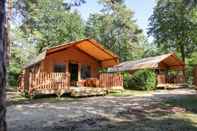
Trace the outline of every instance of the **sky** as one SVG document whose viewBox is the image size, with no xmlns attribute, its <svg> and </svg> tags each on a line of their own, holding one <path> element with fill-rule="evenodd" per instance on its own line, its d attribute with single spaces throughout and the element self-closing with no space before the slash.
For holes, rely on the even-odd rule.
<svg viewBox="0 0 197 131">
<path fill-rule="evenodd" d="M 126 5 L 134 12 L 134 18 L 136 21 L 138 25 L 142 30 L 143 28 L 144 33 L 146 34 L 149 22 L 148 19 L 151 15 L 152 14 L 155 3 L 154 0 L 125 0 Z M 99 12 L 99 10 L 103 7 L 97 3 L 97 0 L 86 0 L 86 3 L 81 5 L 78 9 L 84 20 L 87 20 L 89 16 L 89 14 Z"/>
</svg>

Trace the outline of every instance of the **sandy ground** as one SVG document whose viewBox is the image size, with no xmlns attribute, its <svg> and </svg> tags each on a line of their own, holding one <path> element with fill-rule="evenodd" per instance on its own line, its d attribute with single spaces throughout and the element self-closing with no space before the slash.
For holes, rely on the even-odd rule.
<svg viewBox="0 0 197 131">
<path fill-rule="evenodd" d="M 58 100 L 51 102 L 46 101 L 46 98 L 32 103 L 25 103 L 12 105 L 8 106 L 7 111 L 7 117 L 8 127 L 9 131 L 86 131 L 90 130 L 115 131 L 121 130 L 128 131 L 142 131 L 140 130 L 155 131 L 160 130 L 165 131 L 169 130 L 171 126 L 166 120 L 162 119 L 163 120 L 157 119 L 157 115 L 164 116 L 168 115 L 173 112 L 169 109 L 164 109 L 157 105 L 161 105 L 161 103 L 167 99 L 175 98 L 177 99 L 186 95 L 193 95 L 197 92 L 193 90 L 183 89 L 178 89 L 176 90 L 162 90 L 156 91 L 151 94 L 147 94 L 143 96 L 126 96 L 122 97 L 108 96 L 81 98 L 76 99 L 70 98 L 60 101 Z M 197 130 L 197 128 L 192 126 L 188 123 L 185 123 L 184 127 L 177 125 L 178 127 L 181 131 L 188 130 Z M 165 121 L 168 126 L 167 128 L 162 126 Z M 174 120 L 174 122 L 180 123 L 181 120 Z M 161 124 L 161 127 L 156 127 L 155 124 Z M 147 125 L 150 125 L 145 128 L 143 128 Z M 170 119 L 175 119 L 173 118 L 167 118 Z"/>
</svg>

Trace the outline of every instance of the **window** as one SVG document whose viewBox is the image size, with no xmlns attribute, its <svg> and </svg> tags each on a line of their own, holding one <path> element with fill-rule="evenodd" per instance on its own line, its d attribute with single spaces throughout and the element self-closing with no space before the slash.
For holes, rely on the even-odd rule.
<svg viewBox="0 0 197 131">
<path fill-rule="evenodd" d="M 55 64 L 54 67 L 54 72 L 65 72 L 66 67 L 65 64 Z"/>
<path fill-rule="evenodd" d="M 86 79 L 91 77 L 91 67 L 88 65 L 81 65 L 81 77 L 82 79 Z"/>
</svg>

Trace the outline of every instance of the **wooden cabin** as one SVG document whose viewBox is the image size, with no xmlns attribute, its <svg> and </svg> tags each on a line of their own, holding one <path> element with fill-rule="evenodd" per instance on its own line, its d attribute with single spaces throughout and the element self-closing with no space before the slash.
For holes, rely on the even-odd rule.
<svg viewBox="0 0 197 131">
<path fill-rule="evenodd" d="M 111 67 L 119 63 L 119 59 L 117 55 L 106 49 L 99 43 L 92 39 L 85 39 L 81 40 L 68 43 L 64 43 L 55 47 L 49 48 L 42 52 L 37 57 L 32 59 L 30 63 L 25 66 L 23 71 L 20 77 L 18 90 L 23 93 L 25 93 L 31 96 L 38 94 L 54 94 L 61 95 L 66 92 L 70 92 L 70 91 L 84 87 L 88 87 L 92 89 L 96 89 L 100 88 L 99 93 L 102 88 L 103 90 L 110 89 L 123 89 L 123 80 L 121 74 L 113 73 L 101 73 L 102 70 L 106 68 Z"/>
<path fill-rule="evenodd" d="M 153 69 L 155 72 L 157 76 L 157 87 L 160 88 L 177 88 L 185 86 L 185 82 L 184 71 L 185 65 L 183 61 L 178 58 L 175 54 L 176 53 L 170 53 L 166 54 L 158 56 L 145 58 L 139 60 L 131 61 L 127 61 L 114 66 L 114 67 L 109 69 L 110 72 L 124 72 L 126 71 L 132 73 L 138 70 L 143 69 Z"/>
</svg>

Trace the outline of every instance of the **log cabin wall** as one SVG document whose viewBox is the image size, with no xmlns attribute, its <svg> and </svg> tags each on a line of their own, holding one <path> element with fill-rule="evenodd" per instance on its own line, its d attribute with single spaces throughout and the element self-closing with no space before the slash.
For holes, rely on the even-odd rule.
<svg viewBox="0 0 197 131">
<path fill-rule="evenodd" d="M 98 85 L 102 88 L 113 89 L 119 89 L 123 90 L 123 75 L 119 73 L 100 73 L 99 78 L 100 85 Z"/>
<path fill-rule="evenodd" d="M 166 78 L 166 71 L 165 70 L 157 69 L 156 71 L 155 69 L 156 76 L 157 84 L 166 84 L 167 83 Z"/>
<path fill-rule="evenodd" d="M 66 72 L 69 72 L 69 63 L 79 64 L 79 71 L 78 76 L 80 76 L 80 67 L 82 64 L 89 65 L 91 68 L 91 77 L 98 77 L 98 70 L 101 66 L 100 62 L 94 58 L 80 50 L 73 47 L 71 47 L 64 50 L 52 53 L 53 54 L 47 54 L 46 58 L 43 62 L 43 66 L 42 71 L 45 72 L 53 72 L 54 70 L 54 65 L 57 64 L 65 64 L 66 66 Z M 79 79 L 80 81 L 80 78 Z"/>
<path fill-rule="evenodd" d="M 167 69 L 165 70 L 161 70 L 163 71 L 159 70 L 159 72 L 157 74 L 157 84 L 178 84 L 185 83 L 185 79 L 183 74 L 179 73 L 183 71 L 176 71 L 176 74 L 172 75 L 171 73 L 170 75 Z"/>
<path fill-rule="evenodd" d="M 157 84 L 165 84 L 166 82 L 166 78 L 165 74 L 157 74 Z"/>
</svg>

